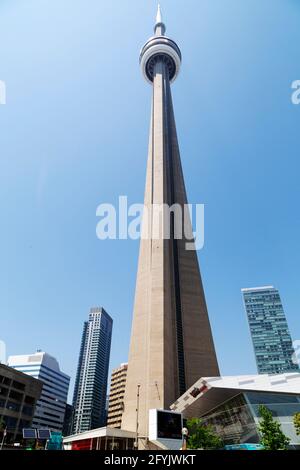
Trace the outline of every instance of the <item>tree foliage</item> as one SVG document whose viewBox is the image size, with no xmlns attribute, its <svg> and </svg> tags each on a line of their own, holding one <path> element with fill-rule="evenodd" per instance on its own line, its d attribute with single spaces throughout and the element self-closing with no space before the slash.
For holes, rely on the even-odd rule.
<svg viewBox="0 0 300 470">
<path fill-rule="evenodd" d="M 296 412 L 298 413 L 295 413 L 293 417 L 293 421 L 296 432 L 296 434 L 300 436 L 300 412 Z"/>
<path fill-rule="evenodd" d="M 3 417 L 1 415 L 0 418 L 0 432 L 3 432 L 6 427 L 6 425 Z"/>
<path fill-rule="evenodd" d="M 3 437 L 4 432 L 6 428 L 6 424 L 4 419 L 1 415 L 0 418 L 0 433 L 1 437 Z"/>
<path fill-rule="evenodd" d="M 187 427 L 189 431 L 188 444 L 188 449 L 218 449 L 223 448 L 223 443 L 221 438 L 213 432 L 212 427 L 208 425 L 203 425 L 201 419 L 195 418 L 187 420 Z"/>
<path fill-rule="evenodd" d="M 265 450 L 286 450 L 291 440 L 282 432 L 281 427 L 279 422 L 274 419 L 271 411 L 264 405 L 260 405 L 259 409 L 259 413 L 261 418 L 259 423 L 258 428 L 261 438 L 261 443 L 264 447 Z"/>
</svg>

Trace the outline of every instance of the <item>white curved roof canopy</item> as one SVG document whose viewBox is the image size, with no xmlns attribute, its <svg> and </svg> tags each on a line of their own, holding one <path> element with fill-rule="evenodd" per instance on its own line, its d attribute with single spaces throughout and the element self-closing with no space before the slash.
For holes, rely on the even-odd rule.
<svg viewBox="0 0 300 470">
<path fill-rule="evenodd" d="M 185 418 L 202 416 L 236 395 L 244 391 L 256 391 L 278 393 L 283 393 L 300 395 L 300 373 L 290 373 L 270 375 L 269 374 L 213 377 L 205 377 L 201 378 L 191 387 L 175 402 L 170 407 L 173 411 L 182 412 Z"/>
</svg>

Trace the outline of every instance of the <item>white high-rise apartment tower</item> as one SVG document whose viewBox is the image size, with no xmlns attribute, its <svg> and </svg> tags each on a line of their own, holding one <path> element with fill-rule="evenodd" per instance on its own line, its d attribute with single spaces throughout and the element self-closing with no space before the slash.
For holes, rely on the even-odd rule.
<svg viewBox="0 0 300 470">
<path fill-rule="evenodd" d="M 8 361 L 8 365 L 13 368 L 42 381 L 43 385 L 41 396 L 37 402 L 36 409 L 32 422 L 32 426 L 36 428 L 48 428 L 54 431 L 62 431 L 69 387 L 70 377 L 61 371 L 57 360 L 45 352 L 38 351 L 34 354 L 9 356 Z"/>
</svg>

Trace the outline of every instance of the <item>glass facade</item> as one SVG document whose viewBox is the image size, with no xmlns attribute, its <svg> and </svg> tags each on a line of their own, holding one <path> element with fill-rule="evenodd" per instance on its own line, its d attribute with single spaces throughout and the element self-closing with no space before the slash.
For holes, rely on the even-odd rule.
<svg viewBox="0 0 300 470">
<path fill-rule="evenodd" d="M 222 439 L 225 445 L 248 443 L 259 443 L 260 439 L 257 427 L 259 423 L 259 405 L 263 404 L 271 411 L 275 419 L 280 422 L 281 428 L 285 435 L 291 439 L 290 446 L 300 446 L 300 436 L 297 436 L 293 423 L 293 415 L 300 411 L 300 394 L 296 395 L 281 393 L 257 392 L 247 391 L 241 393 L 230 399 L 209 413 L 202 417 L 203 424 L 211 425 L 213 429 Z"/>
<path fill-rule="evenodd" d="M 107 385 L 112 329 L 113 321 L 106 311 L 102 308 L 92 308 L 89 315 L 89 321 L 84 323 L 81 345 L 74 392 L 73 404 L 74 410 L 73 433 L 78 433 L 104 426 L 106 421 L 106 407 Z"/>
<path fill-rule="evenodd" d="M 263 374 L 273 374 L 296 371 L 299 371 L 299 366 L 293 362 L 292 358 L 294 353 L 292 342 L 283 308 L 278 290 L 271 286 L 258 288 L 248 289 L 242 289 L 243 298 L 253 344 L 257 365 L 258 373 Z"/>
<path fill-rule="evenodd" d="M 296 395 L 276 393 L 252 392 L 247 392 L 245 395 L 255 420 L 257 424 L 259 420 L 259 405 L 264 404 L 272 413 L 274 418 L 275 418 L 280 422 L 281 428 L 285 435 L 291 439 L 291 444 L 300 446 L 300 436 L 297 436 L 293 423 L 293 418 L 294 414 L 300 412 L 300 394 Z"/>
<path fill-rule="evenodd" d="M 245 397 L 243 393 L 241 393 L 230 399 L 214 410 L 202 418 L 204 424 L 212 426 L 214 430 L 222 439 L 225 445 L 232 444 L 237 444 L 245 442 L 259 443 L 259 438 L 253 413 L 248 405 Z"/>
</svg>

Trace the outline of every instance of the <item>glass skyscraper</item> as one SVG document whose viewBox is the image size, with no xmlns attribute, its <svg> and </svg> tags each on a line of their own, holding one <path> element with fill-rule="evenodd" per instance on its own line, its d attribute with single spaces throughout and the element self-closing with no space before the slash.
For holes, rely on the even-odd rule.
<svg viewBox="0 0 300 470">
<path fill-rule="evenodd" d="M 90 309 L 89 320 L 84 325 L 75 384 L 73 403 L 74 410 L 73 433 L 79 433 L 100 427 L 105 425 L 106 417 L 106 406 L 107 384 L 112 332 L 113 320 L 103 308 L 96 307 Z"/>
<path fill-rule="evenodd" d="M 273 374 L 296 371 L 299 371 L 299 366 L 293 362 L 294 350 L 286 319 L 278 290 L 271 286 L 263 286 L 265 287 L 247 288 L 242 289 L 242 293 L 254 349 L 258 371 L 261 374 Z"/>
</svg>

